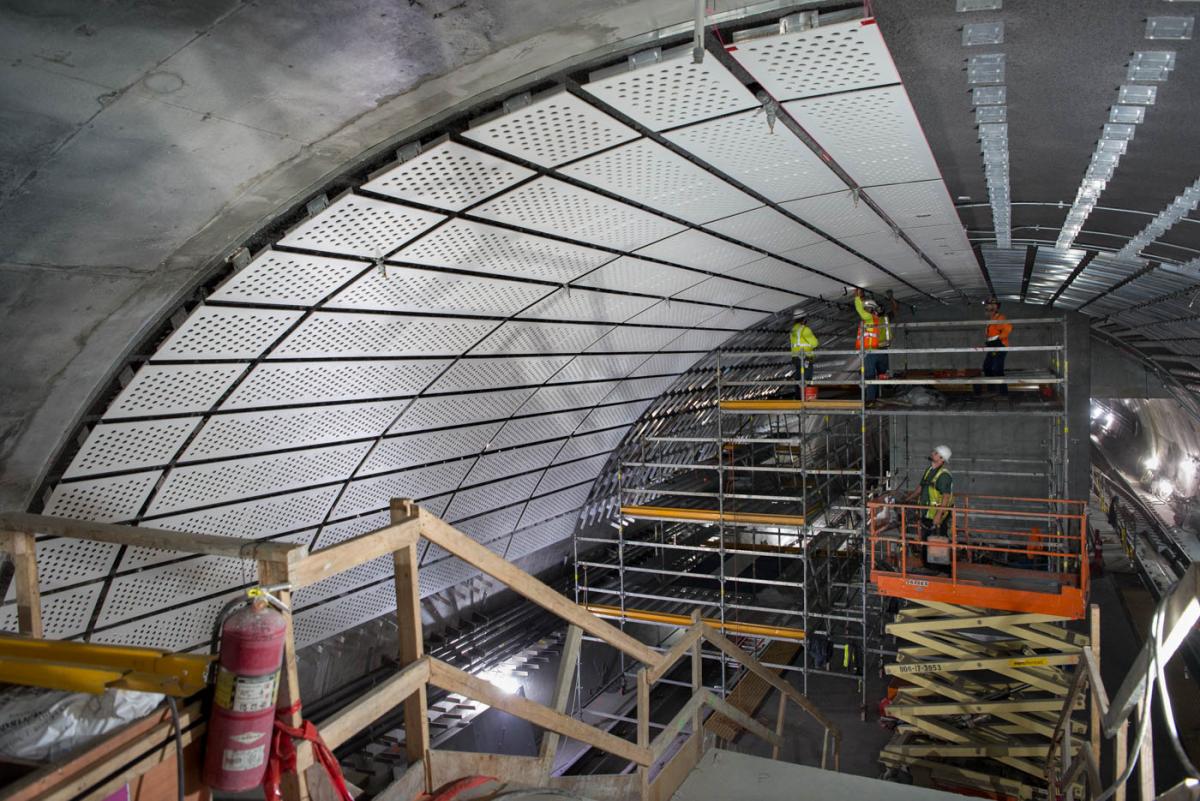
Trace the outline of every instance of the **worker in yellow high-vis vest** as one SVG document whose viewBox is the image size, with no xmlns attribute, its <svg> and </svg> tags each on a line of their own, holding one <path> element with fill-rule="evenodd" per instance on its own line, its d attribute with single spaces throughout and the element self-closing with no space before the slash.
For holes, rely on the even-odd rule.
<svg viewBox="0 0 1200 801">
<path fill-rule="evenodd" d="M 880 314 L 881 310 L 876 301 L 865 298 L 863 290 L 859 287 L 854 294 L 854 307 L 860 320 L 856 338 L 856 349 L 863 352 L 863 377 L 866 382 L 887 377 L 889 367 L 888 351 L 883 343 L 890 340 L 890 326 L 886 318 Z M 864 401 L 868 403 L 873 402 L 878 394 L 878 385 L 868 384 L 864 388 Z"/>
<path fill-rule="evenodd" d="M 919 486 L 910 493 L 905 502 L 910 504 L 915 503 L 922 507 L 919 511 L 919 539 L 923 544 L 931 535 L 947 539 L 953 510 L 953 477 L 948 468 L 947 464 L 952 454 L 950 448 L 945 445 L 937 445 L 929 455 L 930 465 L 923 473 Z M 924 548 L 918 545 L 916 563 L 919 566 L 923 564 Z"/>
<path fill-rule="evenodd" d="M 790 343 L 792 358 L 794 380 L 796 384 L 795 398 L 811 400 L 817 398 L 817 388 L 807 384 L 814 379 L 813 353 L 819 345 L 819 340 L 809 326 L 806 313 L 798 310 L 793 314 L 793 323 L 790 334 Z M 801 393 L 800 384 L 802 380 L 805 384 L 805 393 Z"/>
</svg>

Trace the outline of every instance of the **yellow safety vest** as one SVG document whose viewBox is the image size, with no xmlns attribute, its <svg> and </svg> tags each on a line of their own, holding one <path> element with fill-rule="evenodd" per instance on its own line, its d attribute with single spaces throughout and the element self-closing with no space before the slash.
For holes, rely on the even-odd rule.
<svg viewBox="0 0 1200 801">
<path fill-rule="evenodd" d="M 793 325 L 790 334 L 790 343 L 792 354 L 798 353 L 809 354 L 817 347 L 819 343 L 814 333 L 810 327 L 797 323 Z"/>
<path fill-rule="evenodd" d="M 923 494 L 927 494 L 928 502 L 928 508 L 924 511 L 924 516 L 931 519 L 935 518 L 935 512 L 943 495 L 936 485 L 939 478 L 948 472 L 944 465 L 936 469 L 932 466 L 926 469 L 920 484 Z"/>
</svg>

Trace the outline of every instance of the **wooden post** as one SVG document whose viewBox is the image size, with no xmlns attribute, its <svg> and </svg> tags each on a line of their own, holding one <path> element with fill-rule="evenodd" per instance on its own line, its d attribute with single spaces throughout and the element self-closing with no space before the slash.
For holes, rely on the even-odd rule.
<svg viewBox="0 0 1200 801">
<path fill-rule="evenodd" d="M 691 649 L 691 679 L 693 696 L 700 692 L 702 688 L 702 658 L 701 654 L 702 638 L 697 638 Z M 701 735 L 702 710 L 698 709 L 692 716 L 692 731 L 694 735 Z M 697 626 L 701 620 L 701 610 L 697 607 L 691 613 L 692 627 Z"/>
<path fill-rule="evenodd" d="M 565 714 L 569 700 L 572 683 L 577 669 L 583 631 L 575 625 L 570 625 L 567 630 L 560 659 L 556 684 L 552 700 L 552 708 L 557 712 Z M 543 763 L 547 778 L 552 771 L 559 741 L 559 734 L 548 730 L 543 735 L 539 756 Z"/>
<path fill-rule="evenodd" d="M 1153 765 L 1153 722 L 1152 717 L 1148 724 L 1146 734 L 1139 755 L 1137 769 L 1137 782 L 1139 789 L 1139 798 L 1143 801 L 1148 801 L 1155 798 L 1155 783 Z M 1134 719 L 1139 719 L 1143 705 L 1140 701 L 1136 706 L 1137 714 Z M 1152 709 L 1147 714 L 1153 715 Z"/>
<path fill-rule="evenodd" d="M 775 729 L 775 733 L 782 738 L 783 733 L 786 709 L 787 697 L 785 693 L 779 693 L 779 700 L 777 710 L 777 719 Z M 780 747 L 777 743 L 772 750 L 772 759 L 779 759 L 780 755 Z M 821 768 L 825 768 L 823 755 Z M 826 731 L 826 740 L 829 734 Z"/>
<path fill-rule="evenodd" d="M 649 724 L 649 696 L 650 690 L 649 683 L 645 668 L 639 668 L 637 675 L 637 742 L 639 747 L 646 748 L 650 747 Z M 639 773 L 643 799 L 648 798 L 651 765 L 639 766 Z"/>
<path fill-rule="evenodd" d="M 299 728 L 303 722 L 301 710 L 292 615 L 287 613 L 283 660 L 276 706 L 276 710 L 293 710 L 279 717 L 288 725 Z M 296 745 L 297 757 L 297 771 L 283 773 L 280 783 L 282 795 L 285 801 L 307 801 L 310 797 L 304 771 L 313 763 L 311 743 L 303 740 Z M 258 561 L 259 582 L 263 585 L 289 584 L 289 564 L 285 562 Z M 282 603 L 290 608 L 292 595 L 288 589 L 274 592 Z"/>
<path fill-rule="evenodd" d="M 394 552 L 395 587 L 397 604 L 397 619 L 399 642 L 399 664 L 402 669 L 423 657 L 423 626 L 419 590 L 417 541 Z M 404 702 L 406 756 L 410 765 L 420 761 L 424 763 L 426 792 L 432 792 L 433 786 L 432 768 L 429 756 L 429 730 L 427 712 L 427 688 L 422 686 Z M 392 499 L 390 506 L 391 522 L 397 523 L 417 517 L 419 510 L 409 499 Z"/>
<path fill-rule="evenodd" d="M 28 635 L 39 639 L 44 637 L 36 553 L 36 540 L 34 535 L 25 532 L 9 531 L 4 534 L 5 539 L 4 546 L 14 563 L 14 581 L 18 612 L 18 631 L 22 634 Z"/>
<path fill-rule="evenodd" d="M 1090 741 L 1093 754 L 1098 760 L 1101 754 L 1102 738 L 1101 712 L 1093 690 L 1090 694 L 1089 702 L 1090 712 Z M 1098 604 L 1091 604 L 1089 608 L 1090 638 L 1090 644 L 1096 665 L 1100 665 L 1100 610 Z M 1083 670 L 1086 666 L 1078 665 L 1077 670 Z"/>
<path fill-rule="evenodd" d="M 1127 751 L 1128 745 L 1127 740 L 1128 720 L 1124 720 L 1118 728 L 1114 738 L 1113 747 L 1113 772 L 1114 780 L 1125 771 L 1127 763 Z M 1114 801 L 1126 801 L 1126 786 L 1123 782 L 1117 788 L 1114 795 Z"/>
</svg>

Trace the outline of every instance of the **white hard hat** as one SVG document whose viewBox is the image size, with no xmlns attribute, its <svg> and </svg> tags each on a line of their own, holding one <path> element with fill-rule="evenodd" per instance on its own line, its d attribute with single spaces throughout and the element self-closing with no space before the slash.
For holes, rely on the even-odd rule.
<svg viewBox="0 0 1200 801">
<path fill-rule="evenodd" d="M 943 460 L 948 462 L 950 460 L 952 453 L 950 448 L 945 445 L 940 445 L 934 448 L 934 451 L 940 455 Z"/>
<path fill-rule="evenodd" d="M 878 303 L 874 300 L 866 300 L 863 305 L 867 309 L 873 311 L 878 311 L 880 307 Z"/>
</svg>

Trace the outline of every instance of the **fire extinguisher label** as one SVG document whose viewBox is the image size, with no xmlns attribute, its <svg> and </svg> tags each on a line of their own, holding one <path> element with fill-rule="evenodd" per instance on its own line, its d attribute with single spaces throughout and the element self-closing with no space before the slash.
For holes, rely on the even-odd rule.
<svg viewBox="0 0 1200 801">
<path fill-rule="evenodd" d="M 275 707 L 278 673 L 254 677 L 240 676 L 229 671 L 222 667 L 219 671 L 215 691 L 215 701 L 218 706 L 233 712 L 248 713 L 259 712 Z"/>
<path fill-rule="evenodd" d="M 263 765 L 265 759 L 266 745 L 244 750 L 225 749 L 222 756 L 222 770 L 232 772 L 239 772 L 254 769 Z"/>
</svg>

